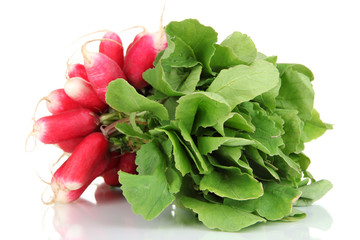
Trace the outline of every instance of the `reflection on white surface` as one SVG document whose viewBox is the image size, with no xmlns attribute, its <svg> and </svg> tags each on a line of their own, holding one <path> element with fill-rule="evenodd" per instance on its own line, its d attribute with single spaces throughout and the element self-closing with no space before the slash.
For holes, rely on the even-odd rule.
<svg viewBox="0 0 360 240">
<path fill-rule="evenodd" d="M 77 240 L 100 239 L 104 240 L 111 239 L 197 239 L 205 240 L 220 239 L 250 239 L 263 240 L 276 239 L 313 240 L 317 239 L 311 235 L 312 229 L 318 229 L 324 231 L 330 228 L 332 221 L 330 214 L 323 208 L 316 205 L 309 207 L 299 209 L 307 213 L 307 217 L 297 222 L 290 223 L 270 222 L 253 226 L 236 233 L 230 233 L 210 230 L 205 227 L 194 218 L 192 214 L 170 205 L 159 217 L 151 221 L 147 221 L 132 212 L 131 207 L 122 195 L 120 190 L 114 189 L 109 189 L 104 183 L 97 187 L 95 194 L 96 203 L 82 199 L 70 204 L 57 204 L 53 206 L 54 213 L 53 218 L 53 227 L 60 237 L 55 238 L 50 236 L 50 239 Z"/>
</svg>

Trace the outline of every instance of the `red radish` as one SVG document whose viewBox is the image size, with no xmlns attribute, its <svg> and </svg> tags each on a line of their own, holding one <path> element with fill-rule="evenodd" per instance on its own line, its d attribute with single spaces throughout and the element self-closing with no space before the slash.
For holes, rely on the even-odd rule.
<svg viewBox="0 0 360 240">
<path fill-rule="evenodd" d="M 87 188 L 95 179 L 96 178 L 101 175 L 101 171 L 99 171 L 102 169 L 106 167 L 106 161 L 102 161 L 104 162 L 102 163 L 97 166 L 100 170 L 94 171 L 94 173 L 89 179 L 81 188 L 73 190 L 71 190 L 54 182 L 52 182 L 52 189 L 55 195 L 51 202 L 50 203 L 56 202 L 63 203 L 67 203 L 72 202 L 78 199 Z"/>
<path fill-rule="evenodd" d="M 114 33 L 115 32 L 107 31 L 103 37 L 104 41 L 101 41 L 99 47 L 99 52 L 104 54 L 116 62 L 120 67 L 121 68 L 123 68 L 124 62 L 124 51 L 123 47 L 122 42 L 118 34 Z M 114 41 L 108 41 L 108 39 L 112 40 Z"/>
<path fill-rule="evenodd" d="M 118 171 L 117 167 L 120 161 L 121 156 L 120 153 L 116 152 L 111 152 L 110 155 L 110 160 L 109 164 L 107 168 L 102 175 L 103 178 L 105 183 L 110 186 L 119 186 L 119 182 L 118 178 L 119 178 L 117 173 Z"/>
<path fill-rule="evenodd" d="M 143 79 L 142 75 L 146 70 L 153 67 L 153 63 L 158 53 L 166 48 L 167 46 L 166 36 L 162 27 L 160 31 L 153 33 L 149 33 L 145 31 L 137 35 L 134 40 L 129 46 L 126 52 L 123 69 L 129 83 L 137 89 L 140 89 L 145 87 L 149 84 Z"/>
<path fill-rule="evenodd" d="M 109 166 L 102 176 L 104 179 L 104 181 L 107 185 L 112 186 L 120 186 L 118 173 L 120 170 L 131 174 L 137 174 L 136 170 L 137 166 L 135 163 L 136 155 L 136 153 L 130 153 L 128 152 L 120 156 L 113 156 L 111 161 L 115 162 L 116 160 L 118 161 L 117 166 L 111 167 Z"/>
<path fill-rule="evenodd" d="M 69 64 L 68 67 L 68 76 L 69 78 L 76 77 L 80 77 L 85 80 L 88 81 L 89 81 L 87 75 L 84 65 L 79 63 L 75 63 L 77 64 Z"/>
<path fill-rule="evenodd" d="M 73 138 L 57 143 L 56 146 L 57 146 L 65 152 L 68 153 L 72 153 L 75 149 L 80 143 L 84 138 L 85 137 L 75 137 L 77 138 Z"/>
<path fill-rule="evenodd" d="M 126 79 L 126 77 L 119 65 L 114 61 L 106 55 L 101 53 L 89 52 L 86 50 L 85 43 L 82 48 L 82 53 L 84 57 L 84 64 L 88 77 L 89 81 L 91 82 L 92 86 L 100 99 L 106 104 L 105 96 L 107 89 L 108 84 L 112 81 L 116 79 L 121 78 Z"/>
<path fill-rule="evenodd" d="M 51 186 L 54 193 L 54 202 L 70 202 L 76 200 L 93 180 L 101 174 L 106 168 L 109 162 L 107 157 L 106 157 L 108 149 L 108 141 L 99 131 L 86 136 L 83 140 L 75 149 L 71 155 L 54 174 L 51 182 Z"/>
<path fill-rule="evenodd" d="M 126 172 L 132 174 L 137 174 L 136 167 L 137 169 L 137 165 L 135 163 L 136 157 L 136 153 L 125 152 L 121 157 L 118 167 L 118 169 L 124 172 Z"/>
<path fill-rule="evenodd" d="M 84 107 L 92 110 L 96 112 L 102 112 L 107 108 L 107 104 L 101 101 L 95 91 L 90 84 L 90 83 L 79 77 L 73 77 L 68 80 L 65 84 L 64 88 L 67 95 L 72 99 Z"/>
<path fill-rule="evenodd" d="M 48 95 L 48 96 L 44 98 L 46 101 L 47 109 L 48 109 L 50 113 L 55 114 L 74 109 L 81 108 L 81 105 L 68 96 L 65 92 L 64 89 L 57 89 L 53 91 Z"/>
<path fill-rule="evenodd" d="M 118 172 L 119 171 L 115 168 L 113 168 L 105 172 L 102 176 L 106 185 L 116 187 L 116 186 L 120 186 Z"/>
<path fill-rule="evenodd" d="M 90 110 L 83 108 L 71 110 L 57 114 L 40 118 L 35 123 L 33 132 L 40 141 L 46 144 L 52 144 L 61 142 L 70 139 L 82 136 L 86 136 L 92 132 L 98 127 L 99 121 L 99 117 Z"/>
</svg>

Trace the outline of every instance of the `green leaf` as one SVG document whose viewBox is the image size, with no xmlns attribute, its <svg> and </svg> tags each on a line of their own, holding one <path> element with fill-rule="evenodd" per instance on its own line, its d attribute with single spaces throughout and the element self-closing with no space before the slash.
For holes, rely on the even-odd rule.
<svg viewBox="0 0 360 240">
<path fill-rule="evenodd" d="M 210 203 L 193 198 L 187 197 L 181 197 L 181 203 L 187 208 L 189 208 L 198 214 L 199 220 L 204 223 L 204 225 L 211 229 L 219 229 L 223 231 L 238 231 L 244 228 L 254 224 L 258 222 L 266 222 L 266 220 L 256 215 L 250 213 L 239 208 L 226 205 L 222 204 Z"/>
<path fill-rule="evenodd" d="M 138 166 L 139 175 L 135 175 L 120 171 L 119 174 L 119 181 L 122 185 L 122 190 L 125 197 L 132 207 L 134 213 L 142 215 L 146 220 L 150 220 L 158 216 L 175 198 L 170 192 L 165 173 L 166 163 L 166 157 L 157 142 L 153 141 L 142 146 L 140 150 L 137 153 L 136 163 Z"/>
<path fill-rule="evenodd" d="M 284 147 L 282 150 L 285 154 L 296 153 L 300 153 L 303 149 L 304 151 L 304 143 L 301 139 L 301 135 L 303 128 L 303 121 L 299 118 L 297 110 L 289 109 L 278 109 L 274 112 L 279 115 L 280 115 L 284 122 L 283 128 L 285 132 L 282 136 L 282 138 L 284 142 Z"/>
<path fill-rule="evenodd" d="M 285 222 L 294 222 L 305 218 L 306 217 L 306 213 L 303 212 L 295 208 L 292 208 L 292 212 L 288 215 L 281 219 L 280 221 Z"/>
<path fill-rule="evenodd" d="M 187 151 L 181 143 L 178 136 L 176 132 L 164 129 L 158 128 L 160 129 L 155 129 L 157 130 L 165 133 L 169 138 L 173 146 L 173 153 L 175 164 L 176 169 L 178 169 L 182 175 L 183 176 L 191 171 L 191 165 L 190 160 L 189 162 L 190 157 L 187 152 Z"/>
<path fill-rule="evenodd" d="M 268 91 L 273 88 L 278 84 L 279 80 L 279 74 L 276 68 L 270 63 L 263 60 L 255 61 L 251 66 L 240 65 L 224 70 L 222 70 L 219 74 L 214 80 L 206 91 L 216 93 L 224 97 L 224 98 L 229 104 L 232 109 L 239 104 L 250 100 L 263 93 Z"/>
<path fill-rule="evenodd" d="M 279 92 L 279 94 L 276 99 L 276 107 L 284 109 L 294 109 L 298 111 L 299 117 L 303 120 L 307 120 L 311 118 L 314 100 L 314 90 L 309 78 L 309 77 L 298 71 L 292 67 L 287 67 L 284 72 L 281 76 L 281 86 Z"/>
<path fill-rule="evenodd" d="M 279 81 L 277 85 L 273 88 L 266 92 L 258 96 L 254 99 L 255 101 L 260 103 L 261 105 L 265 107 L 271 111 L 274 111 L 276 107 L 276 97 L 278 96 L 280 87 L 281 86 L 281 82 Z"/>
<path fill-rule="evenodd" d="M 197 147 L 192 137 L 185 127 L 185 125 L 181 123 L 179 123 L 179 127 L 181 135 L 184 139 L 183 144 L 186 148 L 187 149 L 190 156 L 191 156 L 195 163 L 198 169 L 201 174 L 206 174 L 210 173 L 213 169 L 210 163 L 208 163 L 207 159 L 203 158 L 203 157 Z"/>
<path fill-rule="evenodd" d="M 148 134 L 142 133 L 138 133 L 140 132 L 135 131 L 131 125 L 127 123 L 117 123 L 115 127 L 118 131 L 128 136 L 133 137 L 144 139 L 149 139 L 151 138 Z"/>
<path fill-rule="evenodd" d="M 247 146 L 244 152 L 249 162 L 249 163 L 253 170 L 255 175 L 259 178 L 269 180 L 277 179 L 279 182 L 280 178 L 277 172 L 272 168 L 267 165 L 266 165 L 264 160 L 257 149 L 256 148 L 251 146 Z"/>
<path fill-rule="evenodd" d="M 255 146 L 262 151 L 272 156 L 278 154 L 279 148 L 284 143 L 281 137 L 282 129 L 280 129 L 278 123 L 274 119 L 274 118 L 268 115 L 267 112 L 260 108 L 258 104 L 247 102 L 241 105 L 250 113 L 252 123 L 255 127 L 255 132 L 249 134 L 250 138 L 251 139 L 256 141 Z"/>
<path fill-rule="evenodd" d="M 238 58 L 230 47 L 223 46 L 216 44 L 215 45 L 215 52 L 211 59 L 211 67 L 214 72 L 220 72 L 222 69 L 226 69 L 240 64 L 246 63 L 242 61 Z"/>
<path fill-rule="evenodd" d="M 255 59 L 257 55 L 257 50 L 254 43 L 249 36 L 246 35 L 239 32 L 234 32 L 234 33 L 227 37 L 221 44 L 221 46 L 224 46 L 229 47 L 238 58 L 238 59 L 247 64 L 251 64 Z"/>
<path fill-rule="evenodd" d="M 200 183 L 200 190 L 207 190 L 216 194 L 221 197 L 226 197 L 231 199 L 242 200 L 252 199 L 257 198 L 263 195 L 263 191 L 262 184 L 255 179 L 247 173 L 241 173 L 240 169 L 234 168 L 225 169 L 213 171 L 209 174 L 204 175 Z"/>
<path fill-rule="evenodd" d="M 311 117 L 309 120 L 305 121 L 301 137 L 302 141 L 307 142 L 308 142 L 317 138 L 324 134 L 326 130 L 332 129 L 332 125 L 322 122 L 320 118 L 320 114 L 314 109 L 312 109 Z"/>
<path fill-rule="evenodd" d="M 214 45 L 217 40 L 217 33 L 210 27 L 205 26 L 199 23 L 199 21 L 195 19 L 187 19 L 180 22 L 176 22 L 174 21 L 168 24 L 165 28 L 165 30 L 170 39 L 176 39 L 178 38 L 190 47 L 193 51 L 197 60 L 202 63 L 203 68 L 206 73 L 212 74 L 210 66 L 210 62 L 211 58 L 215 51 Z"/>
<path fill-rule="evenodd" d="M 277 156 L 277 159 L 281 160 L 286 166 L 286 170 L 287 174 L 289 174 L 293 176 L 296 176 L 300 174 L 300 169 L 301 171 L 300 165 L 296 163 L 293 159 L 288 156 L 281 151 L 279 151 L 279 156 Z M 279 167 L 280 169 L 280 166 Z"/>
<path fill-rule="evenodd" d="M 225 137 L 198 137 L 197 140 L 197 145 L 199 150 L 201 154 L 205 155 L 210 153 L 216 150 L 221 146 L 233 146 L 231 147 L 238 146 L 243 146 L 247 145 L 254 144 L 254 141 L 243 138 Z"/>
<path fill-rule="evenodd" d="M 169 187 L 169 192 L 173 194 L 178 193 L 180 190 L 182 182 L 182 177 L 180 172 L 173 166 L 169 166 L 166 170 L 165 173 L 166 177 Z"/>
<path fill-rule="evenodd" d="M 248 169 L 249 170 L 251 174 L 252 170 L 249 165 L 241 160 L 240 159 L 242 155 L 242 147 L 235 146 L 237 147 L 226 146 L 222 145 L 216 150 L 212 156 L 214 156 L 222 165 L 226 165 L 239 167 L 243 170 L 245 168 L 246 168 L 245 172 L 249 173 Z M 210 157 L 210 155 L 207 156 Z"/>
<path fill-rule="evenodd" d="M 322 180 L 314 182 L 313 182 L 309 185 L 297 188 L 302 192 L 300 199 L 295 203 L 295 206 L 308 206 L 312 204 L 316 201 L 323 197 L 333 186 L 331 182 L 327 180 Z"/>
<path fill-rule="evenodd" d="M 305 66 L 301 64 L 289 64 L 279 63 L 278 65 L 277 63 L 277 68 L 278 68 L 281 75 L 288 69 L 286 68 L 291 68 L 300 73 L 304 74 L 306 76 L 312 81 L 314 80 L 314 76 L 311 70 Z"/>
<path fill-rule="evenodd" d="M 251 122 L 250 117 L 242 113 L 232 112 L 218 120 L 218 121 L 213 127 L 223 136 L 225 136 L 225 132 L 224 127 L 226 127 L 234 129 L 241 130 L 249 132 L 253 132 L 255 131 L 255 127 Z"/>
<path fill-rule="evenodd" d="M 109 83 L 107 90 L 106 97 L 106 101 L 111 107 L 120 112 L 130 113 L 135 112 L 148 111 L 152 113 L 162 120 L 166 120 L 169 118 L 168 113 L 165 107 L 161 104 L 155 101 L 150 100 L 143 96 L 138 93 L 126 80 L 122 79 L 118 79 Z"/>
<path fill-rule="evenodd" d="M 176 109 L 175 118 L 180 124 L 181 122 L 190 134 L 196 132 L 199 127 L 207 127 L 214 126 L 222 116 L 229 114 L 231 110 L 229 106 L 225 100 L 219 95 L 214 93 L 206 92 L 195 92 L 182 97 L 178 101 L 179 104 Z"/>
<path fill-rule="evenodd" d="M 302 192 L 298 190 L 291 187 L 273 182 L 263 182 L 264 194 L 260 198 L 244 201 L 235 201 L 230 199 L 226 199 L 224 203 L 230 206 L 234 206 L 251 212 L 256 211 L 260 216 L 272 221 L 284 219 L 284 217 L 290 216 L 293 212 L 293 203 L 298 199 Z"/>
</svg>

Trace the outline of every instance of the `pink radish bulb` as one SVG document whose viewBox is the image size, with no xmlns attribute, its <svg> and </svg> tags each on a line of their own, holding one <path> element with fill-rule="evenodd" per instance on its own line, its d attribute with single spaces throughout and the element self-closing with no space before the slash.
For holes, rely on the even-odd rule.
<svg viewBox="0 0 360 240">
<path fill-rule="evenodd" d="M 123 47 L 122 42 L 118 34 L 114 33 L 115 32 L 107 31 L 103 37 L 104 41 L 101 41 L 99 47 L 99 52 L 104 54 L 116 62 L 120 67 L 121 68 L 123 68 L 124 62 L 124 51 Z M 113 40 L 111 41 L 108 40 Z"/>
<path fill-rule="evenodd" d="M 85 137 L 75 137 L 77 138 L 73 138 L 60 142 L 55 145 L 64 151 L 64 152 L 68 153 L 72 153 L 75 149 L 80 143 L 84 138 Z"/>
<path fill-rule="evenodd" d="M 120 171 L 126 172 L 132 174 L 137 174 L 136 170 L 137 166 L 135 163 L 136 155 L 136 153 L 131 153 L 127 152 L 122 155 L 114 158 L 109 162 L 114 161 L 115 163 L 116 159 L 118 161 L 116 166 L 112 167 L 110 167 L 106 170 L 102 176 L 104 179 L 104 181 L 107 185 L 112 186 L 120 186 L 119 178 L 118 173 Z"/>
<path fill-rule="evenodd" d="M 107 104 L 101 101 L 95 91 L 90 84 L 90 83 L 79 77 L 73 77 L 68 80 L 65 84 L 64 88 L 67 95 L 72 99 L 85 108 L 87 108 L 99 113 L 102 112 L 107 109 Z"/>
<path fill-rule="evenodd" d="M 110 186 L 119 186 L 118 176 L 117 171 L 118 173 L 117 167 L 120 161 L 121 156 L 120 153 L 116 152 L 111 152 L 110 155 L 110 160 L 109 164 L 107 168 L 102 175 L 103 178 L 105 183 L 106 184 Z"/>
<path fill-rule="evenodd" d="M 99 124 L 99 117 L 89 109 L 80 108 L 78 109 L 71 110 L 57 114 L 40 118 L 35 123 L 33 133 L 40 141 L 46 144 L 53 144 L 61 142 L 70 139 L 78 137 L 85 136 L 96 130 Z"/>
<path fill-rule="evenodd" d="M 116 187 L 116 186 L 120 186 L 118 172 L 119 171 L 115 168 L 113 168 L 109 170 L 102 174 L 102 176 L 106 185 Z"/>
<path fill-rule="evenodd" d="M 48 95 L 48 96 L 44 98 L 46 101 L 47 108 L 50 113 L 55 114 L 74 109 L 81 108 L 82 106 L 72 99 L 65 93 L 64 89 L 57 89 L 53 91 Z"/>
<path fill-rule="evenodd" d="M 105 96 L 107 89 L 108 84 L 112 81 L 116 79 L 121 78 L 126 79 L 126 77 L 119 65 L 114 61 L 110 58 L 104 54 L 100 53 L 88 52 L 84 44 L 82 51 L 84 58 L 84 64 L 88 77 L 89 81 L 91 82 L 92 86 L 102 102 L 106 103 Z"/>
<path fill-rule="evenodd" d="M 133 174 L 137 174 L 136 167 L 137 169 L 137 165 L 135 163 L 136 157 L 136 153 L 125 152 L 122 156 L 121 155 L 120 161 L 118 165 L 118 170 L 120 170 L 127 173 Z"/>
<path fill-rule="evenodd" d="M 75 63 L 77 64 L 69 64 L 68 67 L 68 77 L 71 78 L 75 77 L 79 77 L 87 81 L 89 81 L 87 75 L 84 65 L 79 63 Z"/>
<path fill-rule="evenodd" d="M 100 175 L 106 168 L 109 162 L 107 157 L 108 145 L 108 141 L 99 131 L 86 136 L 83 140 L 75 149 L 71 155 L 58 169 L 54 174 L 51 182 L 51 186 L 54 193 L 54 202 L 70 202 L 75 200 L 80 197 L 82 193 L 93 180 Z"/>
<path fill-rule="evenodd" d="M 129 83 L 137 89 L 140 89 L 145 87 L 149 84 L 143 79 L 142 74 L 148 69 L 154 67 L 153 63 L 158 53 L 166 48 L 167 46 L 166 36 L 163 29 L 159 31 L 154 33 L 150 33 L 144 32 L 137 35 L 134 40 L 129 46 L 126 52 L 123 69 Z"/>
<path fill-rule="evenodd" d="M 54 180 L 52 180 L 51 186 L 54 193 L 54 197 L 51 202 L 66 203 L 72 202 L 74 201 L 81 197 L 82 194 L 93 181 L 99 176 L 100 176 L 104 168 L 106 168 L 107 161 L 104 160 L 95 167 L 97 168 L 94 172 L 89 178 L 87 182 L 82 185 L 83 186 L 78 189 L 72 190 L 68 189 L 65 185 L 62 185 L 58 183 Z"/>
</svg>

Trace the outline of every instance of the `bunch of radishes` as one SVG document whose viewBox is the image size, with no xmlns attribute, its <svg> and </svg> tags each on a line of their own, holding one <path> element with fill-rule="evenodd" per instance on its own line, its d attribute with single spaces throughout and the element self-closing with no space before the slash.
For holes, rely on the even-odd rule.
<svg viewBox="0 0 360 240">
<path fill-rule="evenodd" d="M 135 158 L 136 154 L 135 149 L 127 152 L 111 151 L 107 137 L 101 131 L 100 115 L 107 113 L 109 108 L 105 100 L 105 96 L 108 84 L 112 81 L 119 78 L 126 79 L 135 89 L 142 89 L 148 85 L 142 77 L 143 72 L 152 67 L 156 56 L 159 52 L 167 47 L 166 37 L 162 27 L 159 32 L 149 33 L 145 30 L 135 36 L 134 40 L 127 48 L 125 56 L 122 42 L 118 34 L 108 30 L 100 41 L 98 52 L 89 52 L 86 48 L 88 41 L 81 47 L 84 63 L 69 64 L 67 72 L 67 80 L 63 89 L 54 90 L 45 98 L 48 110 L 52 115 L 40 118 L 34 124 L 33 134 L 37 139 L 46 144 L 55 144 L 65 152 L 72 155 L 53 173 L 51 185 L 54 195 L 52 202 L 69 202 L 77 200 L 95 178 L 102 176 L 106 184 L 113 186 L 119 185 L 117 172 L 121 170 L 130 173 L 136 174 Z"/>
</svg>

